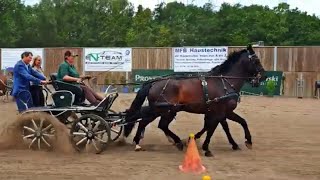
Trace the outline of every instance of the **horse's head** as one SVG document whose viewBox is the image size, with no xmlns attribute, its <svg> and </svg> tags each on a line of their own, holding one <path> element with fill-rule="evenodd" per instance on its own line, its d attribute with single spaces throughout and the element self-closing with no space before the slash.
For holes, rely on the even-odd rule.
<svg viewBox="0 0 320 180">
<path fill-rule="evenodd" d="M 265 71 L 260 61 L 260 60 L 255 53 L 251 45 L 248 45 L 247 48 L 239 51 L 235 51 L 230 54 L 229 55 L 226 61 L 225 61 L 220 65 L 213 68 L 207 73 L 210 75 L 221 75 L 232 74 L 235 76 L 241 76 L 248 77 L 249 81 L 251 81 L 252 86 L 256 87 L 260 85 L 260 81 L 264 80 L 266 78 L 263 76 Z"/>
<path fill-rule="evenodd" d="M 246 54 L 242 60 L 242 66 L 245 67 L 246 71 L 247 72 L 251 83 L 253 87 L 257 87 L 260 85 L 260 81 L 262 81 L 265 79 L 264 74 L 265 71 L 260 61 L 260 60 L 253 49 L 251 44 L 249 44 L 246 50 L 247 50 Z"/>
</svg>

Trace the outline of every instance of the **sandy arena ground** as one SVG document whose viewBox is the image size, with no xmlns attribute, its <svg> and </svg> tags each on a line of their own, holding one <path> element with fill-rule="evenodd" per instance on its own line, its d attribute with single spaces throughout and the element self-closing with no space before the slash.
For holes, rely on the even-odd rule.
<svg viewBox="0 0 320 180">
<path fill-rule="evenodd" d="M 242 101 L 235 111 L 247 120 L 253 139 L 253 150 L 245 148 L 243 130 L 239 124 L 229 121 L 231 133 L 242 149 L 241 151 L 232 151 L 220 124 L 212 139 L 210 146 L 215 156 L 211 158 L 204 157 L 199 145 L 202 161 L 212 179 L 220 180 L 227 179 L 248 179 L 305 180 L 320 179 L 320 149 L 319 132 L 320 126 L 319 113 L 320 100 L 310 99 L 282 98 L 252 97 L 242 97 Z M 126 146 L 112 145 L 101 155 L 72 153 L 67 154 L 59 152 L 39 152 L 21 149 L 0 149 L 0 180 L 15 179 L 45 180 L 54 179 L 74 179 L 79 180 L 83 179 L 134 180 L 200 180 L 203 175 L 193 175 L 181 173 L 178 168 L 184 157 L 184 152 L 179 151 L 167 141 L 162 131 L 157 129 L 158 119 L 147 128 L 143 144 L 147 151 L 141 152 L 133 152 L 135 146 L 131 144 L 133 132 Z M 171 124 L 170 128 L 182 138 L 186 138 L 188 134 L 197 132 L 203 127 L 203 115 L 190 114 L 181 112 L 177 115 L 177 120 Z M 4 103 L 0 101 L 0 124 L 3 132 L 7 124 L 16 120 L 16 107 L 14 103 Z M 121 94 L 114 104 L 113 109 L 121 111 L 128 107 L 134 98 L 134 94 Z M 7 139 L 9 135 L 2 133 L 0 139 Z M 205 137 L 204 135 L 201 139 L 201 145 Z"/>
</svg>

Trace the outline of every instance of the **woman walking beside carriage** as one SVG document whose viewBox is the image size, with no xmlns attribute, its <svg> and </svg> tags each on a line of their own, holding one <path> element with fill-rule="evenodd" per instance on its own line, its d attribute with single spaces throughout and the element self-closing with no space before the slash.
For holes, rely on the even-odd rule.
<svg viewBox="0 0 320 180">
<path fill-rule="evenodd" d="M 41 84 L 35 84 L 32 82 L 30 82 L 30 94 L 31 92 L 34 107 L 44 106 L 45 103 L 44 100 L 43 88 Z M 41 66 L 42 62 L 42 60 L 40 56 L 35 56 L 37 57 L 34 57 L 31 67 L 36 71 L 42 75 L 45 76 L 43 70 Z"/>
</svg>

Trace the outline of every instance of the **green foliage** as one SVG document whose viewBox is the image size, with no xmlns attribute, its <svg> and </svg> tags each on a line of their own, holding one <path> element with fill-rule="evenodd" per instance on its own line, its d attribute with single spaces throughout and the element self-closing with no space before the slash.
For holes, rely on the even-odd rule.
<svg viewBox="0 0 320 180">
<path fill-rule="evenodd" d="M 214 4 L 208 3 L 201 7 L 174 2 L 166 4 L 161 3 L 153 10 L 139 6 L 136 12 L 132 4 L 125 0 L 41 0 L 39 4 L 32 6 L 25 6 L 21 0 L 0 0 L 0 47 L 55 47 L 59 46 L 68 47 L 97 47 L 101 46 L 110 47 L 151 47 L 194 46 L 227 45 L 243 45 L 249 42 L 264 41 L 266 45 L 320 45 L 320 19 L 315 16 L 311 16 L 296 9 L 290 9 L 289 4 L 283 3 L 272 9 L 266 6 L 253 5 L 249 6 L 235 5 L 224 3 L 218 11 L 212 11 Z"/>
<path fill-rule="evenodd" d="M 271 80 L 267 80 L 266 84 L 266 88 L 268 93 L 268 95 L 273 96 L 276 86 L 276 81 L 269 79 Z"/>
</svg>

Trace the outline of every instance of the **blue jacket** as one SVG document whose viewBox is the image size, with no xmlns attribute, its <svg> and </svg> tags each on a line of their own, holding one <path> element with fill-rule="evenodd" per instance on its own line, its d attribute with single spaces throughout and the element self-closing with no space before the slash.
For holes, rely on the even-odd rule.
<svg viewBox="0 0 320 180">
<path fill-rule="evenodd" d="M 46 80 L 46 77 L 45 77 L 41 74 L 33 69 L 30 65 L 27 65 L 21 60 L 15 64 L 13 71 L 13 89 L 11 93 L 12 96 L 16 96 L 20 91 L 25 90 L 29 91 L 30 86 L 30 82 L 32 82 L 36 84 L 40 84 L 41 80 Z"/>
</svg>

